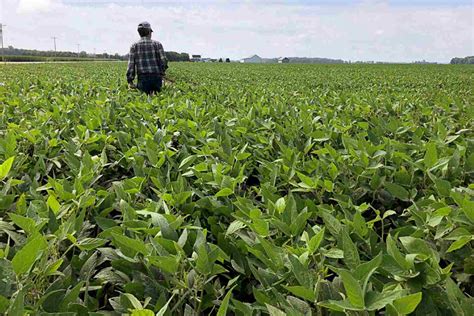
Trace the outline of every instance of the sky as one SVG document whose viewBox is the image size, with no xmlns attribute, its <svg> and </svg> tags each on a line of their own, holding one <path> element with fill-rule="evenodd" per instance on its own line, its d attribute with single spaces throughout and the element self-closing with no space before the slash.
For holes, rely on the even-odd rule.
<svg viewBox="0 0 474 316">
<path fill-rule="evenodd" d="M 208 0 L 115 0 L 0 0 L 0 23 L 4 23 L 4 44 L 20 48 L 53 50 L 53 36 L 57 38 L 57 49 L 64 51 L 77 51 L 79 43 L 79 50 L 126 54 L 131 44 L 139 38 L 136 29 L 141 20 L 150 22 L 154 30 L 153 37 L 161 42 L 166 50 L 199 54 L 207 57 L 239 59 L 256 54 L 262 57 L 322 57 L 358 61 L 409 62 L 423 60 L 446 63 L 453 57 L 462 57 L 474 55 L 474 0 L 278 0 L 244 0 L 240 1 Z"/>
</svg>

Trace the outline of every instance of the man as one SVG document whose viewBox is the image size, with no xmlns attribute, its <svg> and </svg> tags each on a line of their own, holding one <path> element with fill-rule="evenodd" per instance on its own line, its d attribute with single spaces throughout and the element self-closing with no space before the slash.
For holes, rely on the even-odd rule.
<svg viewBox="0 0 474 316">
<path fill-rule="evenodd" d="M 138 32 L 141 38 L 140 40 L 132 45 L 130 49 L 129 60 L 127 74 L 126 74 L 128 83 L 131 88 L 135 88 L 134 81 L 136 74 L 138 78 L 137 88 L 142 91 L 150 95 L 161 90 L 163 77 L 164 77 L 166 69 L 168 68 L 165 53 L 162 44 L 157 41 L 151 40 L 151 34 L 153 31 L 149 22 L 143 22 L 138 25 Z"/>
</svg>

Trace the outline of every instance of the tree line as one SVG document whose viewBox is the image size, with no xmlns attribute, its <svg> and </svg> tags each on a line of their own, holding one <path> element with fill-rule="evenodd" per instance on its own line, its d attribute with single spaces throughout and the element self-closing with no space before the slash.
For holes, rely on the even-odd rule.
<svg viewBox="0 0 474 316">
<path fill-rule="evenodd" d="M 474 56 L 470 56 L 462 58 L 457 57 L 452 59 L 450 63 L 453 64 L 474 64 Z"/>
<path fill-rule="evenodd" d="M 124 55 L 117 54 L 109 54 L 105 52 L 103 53 L 92 54 L 85 51 L 78 52 L 64 51 L 49 51 L 35 50 L 15 48 L 13 46 L 9 46 L 3 50 L 0 48 L 1 53 L 6 56 L 24 56 L 23 59 L 27 56 L 34 57 L 49 57 L 72 58 L 94 58 L 101 59 L 124 60 L 128 60 L 128 54 Z M 165 52 L 166 56 L 169 61 L 190 61 L 189 53 L 180 53 L 169 51 Z"/>
</svg>

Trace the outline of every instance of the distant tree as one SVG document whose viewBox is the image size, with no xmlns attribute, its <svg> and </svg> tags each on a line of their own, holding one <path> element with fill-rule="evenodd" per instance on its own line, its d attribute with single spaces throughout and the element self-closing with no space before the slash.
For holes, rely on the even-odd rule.
<svg viewBox="0 0 474 316">
<path fill-rule="evenodd" d="M 225 62 L 228 63 L 230 63 L 230 59 L 228 58 L 226 58 Z"/>
<path fill-rule="evenodd" d="M 8 46 L 2 50 L 0 47 L 0 51 L 6 56 L 29 56 L 52 57 L 65 57 L 78 58 L 78 52 L 58 51 L 47 51 L 31 50 L 14 48 L 13 46 Z M 108 55 L 108 53 L 89 54 L 85 51 L 79 52 L 79 57 L 84 58 L 90 58 L 105 59 L 128 60 L 128 55 L 121 55 L 117 53 Z M 169 61 L 189 61 L 190 59 L 188 53 L 165 52 L 166 56 Z"/>
<path fill-rule="evenodd" d="M 453 64 L 474 64 L 474 56 L 470 56 L 463 58 L 459 58 L 457 57 L 452 59 L 450 63 Z"/>
<path fill-rule="evenodd" d="M 219 58 L 218 62 L 222 63 L 223 61 L 223 59 L 221 58 Z"/>
<path fill-rule="evenodd" d="M 189 54 L 185 53 L 179 53 L 171 51 L 167 52 L 165 52 L 166 57 L 168 61 L 189 61 Z"/>
<path fill-rule="evenodd" d="M 165 52 L 165 53 L 167 60 L 172 61 L 178 61 L 179 58 L 179 54 L 175 52 Z"/>
<path fill-rule="evenodd" d="M 190 61 L 190 58 L 188 53 L 180 53 L 180 61 L 186 62 Z"/>
</svg>

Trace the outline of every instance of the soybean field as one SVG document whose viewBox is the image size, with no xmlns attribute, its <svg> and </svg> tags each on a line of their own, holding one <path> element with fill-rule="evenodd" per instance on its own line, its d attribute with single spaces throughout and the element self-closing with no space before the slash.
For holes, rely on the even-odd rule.
<svg viewBox="0 0 474 316">
<path fill-rule="evenodd" d="M 285 64 L 257 65 L 226 63 L 171 63 L 163 93 L 150 97 L 128 89 L 125 78 L 126 63 L 93 62 L 70 64 L 0 65 L 0 313 L 11 315 L 220 315 L 474 315 L 474 66 L 466 65 L 310 65 Z"/>
</svg>

